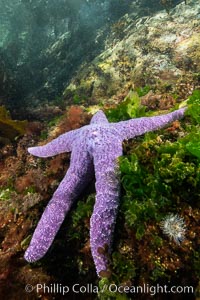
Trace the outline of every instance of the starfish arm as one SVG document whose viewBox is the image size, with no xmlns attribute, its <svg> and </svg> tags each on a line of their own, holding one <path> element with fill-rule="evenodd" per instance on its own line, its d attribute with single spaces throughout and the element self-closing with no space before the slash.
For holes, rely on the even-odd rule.
<svg viewBox="0 0 200 300">
<path fill-rule="evenodd" d="M 138 136 L 150 131 L 152 131 L 163 127 L 169 123 L 175 120 L 180 119 L 184 116 L 184 113 L 186 108 L 181 108 L 181 109 L 174 111 L 170 113 L 158 116 L 150 117 L 144 117 L 133 119 L 126 121 L 122 121 L 118 123 L 112 123 L 114 128 L 121 134 L 122 140 L 124 139 L 128 139 L 133 138 L 136 136 Z"/>
<path fill-rule="evenodd" d="M 28 148 L 28 152 L 33 155 L 40 157 L 50 157 L 56 155 L 60 153 L 68 152 L 72 151 L 73 143 L 76 138 L 78 133 L 79 133 L 80 129 L 75 129 L 77 130 L 70 131 L 61 135 L 55 139 L 43 146 L 30 147 Z"/>
<path fill-rule="evenodd" d="M 117 170 L 117 159 L 122 153 L 122 147 L 120 143 L 119 145 L 113 144 L 108 145 L 104 145 L 100 152 L 94 154 L 94 162 L 96 182 L 96 200 L 93 212 L 90 221 L 90 240 L 91 250 L 95 265 L 98 276 L 105 276 L 109 272 L 108 267 L 109 259 L 109 255 L 111 251 L 112 242 L 119 202 L 120 186 L 119 178 L 119 174 Z"/>
<path fill-rule="evenodd" d="M 103 110 L 102 112 L 101 110 L 97 112 L 92 118 L 90 122 L 90 124 L 104 123 L 108 123 L 108 121 L 104 113 L 103 114 Z"/>
<path fill-rule="evenodd" d="M 38 260 L 43 257 L 51 245 L 65 217 L 67 213 L 70 209 L 73 202 L 83 189 L 88 183 L 91 179 L 93 175 L 91 171 L 92 160 L 90 158 L 88 153 L 82 150 L 82 152 L 72 153 L 71 163 L 66 175 L 55 192 L 52 198 L 46 208 L 36 228 L 34 233 L 30 244 L 25 254 L 25 259 L 29 262 L 34 262 Z"/>
</svg>

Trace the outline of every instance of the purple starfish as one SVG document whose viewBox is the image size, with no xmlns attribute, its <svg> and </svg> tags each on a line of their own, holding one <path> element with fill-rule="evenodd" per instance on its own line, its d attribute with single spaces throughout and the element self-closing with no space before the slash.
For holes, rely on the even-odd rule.
<svg viewBox="0 0 200 300">
<path fill-rule="evenodd" d="M 92 118 L 90 124 L 78 129 L 63 134 L 46 145 L 42 146 L 28 148 L 29 153 L 39 157 L 50 157 L 65 152 L 71 152 L 71 161 L 70 166 L 64 178 L 55 192 L 44 212 L 36 228 L 29 246 L 25 254 L 25 259 L 29 262 L 33 262 L 43 257 L 51 245 L 63 221 L 73 202 L 93 177 L 95 174 L 96 182 L 96 200 L 90 222 L 90 244 L 92 253 L 98 276 L 104 276 L 108 271 L 108 255 L 110 254 L 113 235 L 119 202 L 120 184 L 117 168 L 118 169 L 117 158 L 122 155 L 122 143 L 124 139 L 128 139 L 162 127 L 174 120 L 182 118 L 184 114 L 185 108 L 183 108 L 164 115 L 151 117 L 144 117 L 116 123 L 109 123 L 106 117 L 102 111 L 98 111 Z"/>
</svg>

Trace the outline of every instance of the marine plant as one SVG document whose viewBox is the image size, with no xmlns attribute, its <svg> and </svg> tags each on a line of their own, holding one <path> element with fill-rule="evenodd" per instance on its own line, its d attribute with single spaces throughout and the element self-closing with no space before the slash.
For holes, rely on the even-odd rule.
<svg viewBox="0 0 200 300">
<path fill-rule="evenodd" d="M 141 102 L 139 95 L 144 95 L 149 91 L 147 86 L 147 88 L 145 89 L 137 89 L 137 92 L 131 90 L 122 102 L 114 108 L 108 109 L 105 112 L 107 117 L 110 122 L 117 122 L 123 120 L 127 120 L 131 118 L 141 117 L 145 115 L 145 110 L 146 110 L 145 106 L 142 105 Z"/>
<path fill-rule="evenodd" d="M 12 120 L 12 119 L 9 112 L 8 112 L 4 106 L 0 106 L 0 136 L 3 137 L 4 137 L 11 141 L 15 139 L 15 137 L 20 136 L 24 134 L 27 126 L 27 121 L 20 121 Z"/>
</svg>

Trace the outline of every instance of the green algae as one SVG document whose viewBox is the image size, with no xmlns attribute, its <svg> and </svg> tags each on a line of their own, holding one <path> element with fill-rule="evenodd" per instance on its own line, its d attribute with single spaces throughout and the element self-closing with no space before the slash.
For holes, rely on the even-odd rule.
<svg viewBox="0 0 200 300">
<path fill-rule="evenodd" d="M 11 190 L 8 188 L 4 189 L 0 189 L 0 200 L 4 201 L 9 200 L 10 200 L 12 196 L 13 190 Z"/>
<path fill-rule="evenodd" d="M 145 115 L 145 106 L 141 105 L 140 97 L 139 97 L 138 93 L 134 91 L 130 91 L 126 97 L 125 97 L 124 101 L 119 104 L 116 108 L 109 109 L 105 111 L 107 117 L 110 122 L 116 122 L 129 119 L 131 118 L 140 117 Z M 144 89 L 145 90 L 140 89 L 138 92 L 143 95 L 147 92 L 149 91 Z"/>
<path fill-rule="evenodd" d="M 186 201 L 198 198 L 199 192 L 200 178 L 199 173 L 200 167 L 199 156 L 200 152 L 199 145 L 200 134 L 197 126 L 192 132 L 174 142 L 165 139 L 161 144 L 155 133 L 153 139 L 148 138 L 149 133 L 142 143 L 138 143 L 138 145 L 130 150 L 130 154 L 120 158 L 121 181 L 125 192 L 122 208 L 125 212 L 125 217 L 126 221 L 129 226 L 135 226 L 141 233 L 135 235 L 141 238 L 144 231 L 144 223 L 151 220 L 159 221 L 162 217 L 163 213 L 168 209 L 176 212 L 178 203 L 180 197 L 179 190 L 181 190 L 181 198 Z M 162 129 L 160 133 L 164 131 Z M 192 189 L 193 191 L 191 196 Z"/>
</svg>

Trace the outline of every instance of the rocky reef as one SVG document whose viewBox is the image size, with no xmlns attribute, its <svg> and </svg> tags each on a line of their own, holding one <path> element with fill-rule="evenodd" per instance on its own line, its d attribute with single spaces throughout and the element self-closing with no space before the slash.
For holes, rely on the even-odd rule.
<svg viewBox="0 0 200 300">
<path fill-rule="evenodd" d="M 84 101 L 84 99 L 91 99 L 91 102 L 105 101 L 107 103 L 113 99 L 113 102 L 120 101 L 120 96 L 125 94 L 132 88 L 150 85 L 156 93 L 168 93 L 175 94 L 178 99 L 186 98 L 194 89 L 199 87 L 199 76 L 200 38 L 199 27 L 200 25 L 198 0 L 190 1 L 186 4 L 183 2 L 168 11 L 163 10 L 154 15 L 148 15 L 138 18 L 133 14 L 127 14 L 111 27 L 111 32 L 106 41 L 106 50 L 94 59 L 91 63 L 84 65 L 77 71 L 77 75 L 71 81 L 70 85 L 66 87 L 63 96 L 68 101 Z"/>
</svg>

